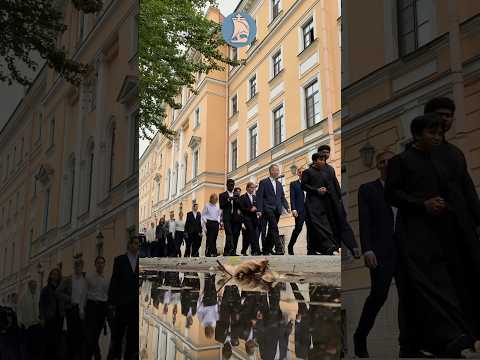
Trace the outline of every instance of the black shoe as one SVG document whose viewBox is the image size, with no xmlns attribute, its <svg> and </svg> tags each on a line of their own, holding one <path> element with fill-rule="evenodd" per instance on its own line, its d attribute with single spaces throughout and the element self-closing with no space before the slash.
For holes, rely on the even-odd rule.
<svg viewBox="0 0 480 360">
<path fill-rule="evenodd" d="M 247 253 L 242 251 L 241 254 L 243 256 L 247 256 Z"/>
<path fill-rule="evenodd" d="M 289 244 L 288 247 L 288 254 L 290 255 L 294 255 L 294 253 L 293 244 Z"/>
<path fill-rule="evenodd" d="M 240 256 L 238 254 L 234 253 L 232 254 L 229 255 L 231 256 Z"/>
<path fill-rule="evenodd" d="M 256 252 L 251 254 L 253 256 L 262 256 L 262 253 L 260 252 Z"/>
<path fill-rule="evenodd" d="M 282 251 L 276 251 L 272 252 L 272 255 L 284 255 L 284 252 Z"/>
<path fill-rule="evenodd" d="M 353 338 L 354 342 L 354 351 L 355 355 L 359 358 L 369 358 L 369 355 L 367 349 L 367 344 L 366 337 L 362 337 L 355 334 Z"/>
</svg>

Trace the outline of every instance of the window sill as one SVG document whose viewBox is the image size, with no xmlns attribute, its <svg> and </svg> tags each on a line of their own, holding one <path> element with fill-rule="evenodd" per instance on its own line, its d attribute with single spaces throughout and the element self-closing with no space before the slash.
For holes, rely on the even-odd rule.
<svg viewBox="0 0 480 360">
<path fill-rule="evenodd" d="M 269 29 L 273 28 L 276 24 L 280 22 L 280 20 L 283 16 L 283 8 L 277 15 L 276 17 L 271 20 L 271 21 L 267 26 L 268 30 Z"/>
<path fill-rule="evenodd" d="M 258 92 L 256 92 L 254 96 L 249 98 L 246 102 L 246 103 L 248 106 L 255 102 L 257 100 L 258 96 Z"/>
<path fill-rule="evenodd" d="M 275 76 L 268 81 L 268 84 L 271 85 L 271 83 L 272 83 L 282 75 L 284 71 L 284 68 L 282 68 Z"/>
<path fill-rule="evenodd" d="M 299 53 L 298 53 L 297 57 L 302 57 L 302 55 L 303 55 L 317 43 L 318 39 L 318 37 L 314 39 L 307 47 L 303 48 L 303 50 Z"/>
<path fill-rule="evenodd" d="M 238 116 L 239 112 L 238 110 L 230 116 L 229 119 L 230 120 Z"/>
</svg>

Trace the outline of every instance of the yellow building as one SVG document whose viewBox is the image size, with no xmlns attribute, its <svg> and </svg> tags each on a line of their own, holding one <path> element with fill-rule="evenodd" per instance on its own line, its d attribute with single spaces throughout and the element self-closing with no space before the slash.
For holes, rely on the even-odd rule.
<svg viewBox="0 0 480 360">
<path fill-rule="evenodd" d="M 423 113 L 423 105 L 434 96 L 448 96 L 454 100 L 457 108 L 454 125 L 448 136 L 449 140 L 461 147 L 466 155 L 470 172 L 477 187 L 480 187 L 480 149 L 478 145 L 480 137 L 480 57 L 480 3 L 476 1 L 439 1 L 427 0 L 405 1 L 400 0 L 364 1 L 344 0 L 342 12 L 343 33 L 342 46 L 343 55 L 342 80 L 342 166 L 344 170 L 344 190 L 347 198 L 349 218 L 358 235 L 357 189 L 361 184 L 376 179 L 379 175 L 367 155 L 372 149 L 377 153 L 385 149 L 399 153 L 410 138 L 409 124 L 415 116 Z M 343 263 L 342 270 L 343 304 L 346 311 L 346 332 L 349 356 L 353 354 L 352 335 L 356 328 L 362 307 L 370 286 L 369 276 L 362 260 Z M 380 358 L 388 358 L 398 353 L 397 300 L 394 286 L 369 339 L 369 351 L 371 355 Z"/>
<path fill-rule="evenodd" d="M 224 192 L 226 178 L 233 178 L 244 193 L 248 181 L 257 182 L 268 175 L 268 166 L 274 162 L 280 165 L 287 197 L 290 182 L 296 180 L 295 169 L 310 162 L 310 156 L 321 143 L 332 145 L 332 162 L 340 177 L 340 60 L 339 7 L 337 1 L 302 1 L 286 0 L 248 1 L 242 0 L 235 11 L 245 11 L 255 19 L 258 33 L 253 44 L 239 49 L 226 47 L 221 51 L 228 51 L 231 58 L 246 60 L 244 64 L 202 76 L 197 84 L 199 95 L 190 97 L 186 90 L 179 97 L 183 105 L 181 110 L 168 113 L 167 122 L 179 134 L 176 140 L 170 141 L 157 135 L 140 160 L 140 225 L 141 229 L 172 210 L 177 214 L 181 204 L 185 212 L 190 210 L 193 198 L 203 207 L 212 192 Z M 280 232 L 289 240 L 293 224 L 292 215 L 285 215 L 280 224 Z M 220 22 L 224 19 L 217 9 L 210 8 L 206 16 Z M 296 248 L 297 253 L 306 253 L 306 245 L 303 232 Z"/>
<path fill-rule="evenodd" d="M 78 89 L 67 83 L 47 66 L 42 69 L 0 134 L 0 300 L 13 293 L 22 293 L 27 281 L 33 277 L 45 286 L 48 273 L 53 267 L 60 266 L 64 275 L 72 274 L 74 254 L 83 253 L 86 273 L 94 271 L 94 257 L 102 253 L 107 259 L 106 275 L 111 273 L 114 256 L 125 252 L 128 235 L 136 232 L 138 224 L 138 149 L 135 115 L 137 108 L 137 23 L 138 3 L 134 1 L 104 1 L 104 8 L 97 14 L 84 14 L 73 8 L 71 2 L 65 2 L 63 9 L 68 29 L 58 40 L 59 46 L 65 46 L 74 59 L 92 65 L 92 71 Z"/>
</svg>

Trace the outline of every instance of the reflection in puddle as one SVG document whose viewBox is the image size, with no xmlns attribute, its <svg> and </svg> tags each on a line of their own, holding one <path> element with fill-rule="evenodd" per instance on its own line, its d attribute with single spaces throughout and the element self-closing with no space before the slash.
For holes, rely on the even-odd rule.
<svg viewBox="0 0 480 360">
<path fill-rule="evenodd" d="M 219 275 L 206 273 L 156 272 L 142 273 L 142 282 L 140 296 L 140 360 L 160 360 L 199 359 L 206 360 L 229 359 L 269 360 L 286 359 L 339 359 L 341 346 L 340 295 L 339 289 L 318 286 L 314 284 L 276 283 L 269 291 L 246 290 L 231 284 L 222 285 Z"/>
</svg>

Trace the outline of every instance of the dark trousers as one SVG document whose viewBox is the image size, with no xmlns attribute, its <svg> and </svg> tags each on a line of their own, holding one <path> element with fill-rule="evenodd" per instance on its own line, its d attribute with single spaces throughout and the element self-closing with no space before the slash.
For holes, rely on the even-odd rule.
<svg viewBox="0 0 480 360">
<path fill-rule="evenodd" d="M 186 243 L 186 247 L 184 255 L 186 257 L 198 257 L 199 255 L 199 250 L 201 246 L 201 239 L 202 239 L 199 233 L 189 233 L 185 241 Z"/>
<path fill-rule="evenodd" d="M 33 325 L 28 328 L 24 331 L 25 336 L 24 343 L 25 347 L 24 352 L 25 355 L 24 360 L 36 359 L 41 359 L 42 353 L 42 349 L 43 345 L 42 336 L 43 328 L 39 325 Z"/>
<path fill-rule="evenodd" d="M 115 317 L 113 322 L 111 354 L 109 354 L 109 359 L 114 360 L 118 360 L 122 359 L 122 350 L 123 338 L 126 337 L 126 344 L 125 351 L 123 355 L 123 360 L 129 360 L 138 359 L 139 344 L 138 337 L 139 328 L 138 309 L 138 302 L 125 305 L 117 305 L 115 312 Z"/>
<path fill-rule="evenodd" d="M 182 231 L 176 231 L 175 234 L 175 249 L 176 257 L 181 257 L 181 246 L 183 242 L 184 238 L 184 232 Z"/>
<path fill-rule="evenodd" d="M 167 244 L 165 236 L 161 238 L 160 238 L 156 241 L 154 246 L 155 250 L 154 253 L 155 253 L 154 257 L 167 257 L 168 255 L 167 248 Z"/>
<path fill-rule="evenodd" d="M 58 318 L 46 320 L 43 329 L 43 337 L 43 360 L 63 360 L 66 354 L 64 332 L 62 331 L 64 318 L 63 318 Z"/>
<path fill-rule="evenodd" d="M 357 329 L 355 333 L 359 338 L 366 338 L 374 325 L 376 317 L 387 299 L 392 279 L 395 278 L 398 290 L 399 279 L 396 262 L 392 259 L 384 260 L 377 258 L 379 263 L 376 269 L 370 270 L 371 286 L 370 293 L 365 302 L 358 325 Z M 399 305 L 399 320 L 401 310 Z"/>
<path fill-rule="evenodd" d="M 244 221 L 245 229 L 246 227 L 245 235 L 243 239 L 242 253 L 246 255 L 249 245 L 251 248 L 251 254 L 260 254 L 259 239 L 258 223 L 257 219 L 245 217 Z"/>
<path fill-rule="evenodd" d="M 242 227 L 242 222 L 232 222 L 232 231 L 233 239 L 232 244 L 231 255 L 236 254 L 238 243 L 239 238 Z"/>
<path fill-rule="evenodd" d="M 292 232 L 291 237 L 289 242 L 289 246 L 293 247 L 295 244 L 303 228 L 305 221 L 305 213 L 303 212 L 299 212 L 297 217 L 295 219 L 295 226 Z M 308 237 L 307 239 L 307 249 L 310 249 L 310 245 L 308 242 Z"/>
<path fill-rule="evenodd" d="M 205 255 L 210 256 L 217 255 L 217 251 L 216 244 L 217 239 L 219 230 L 219 223 L 216 221 L 207 220 L 206 225 L 207 234 L 206 247 Z"/>
<path fill-rule="evenodd" d="M 268 226 L 268 231 L 263 248 L 264 254 L 272 251 L 274 246 L 276 251 L 283 253 L 282 245 L 281 245 L 278 226 L 278 223 L 280 216 L 275 210 L 265 209 L 262 216 L 265 218 L 265 221 Z"/>
<path fill-rule="evenodd" d="M 67 328 L 67 337 L 68 359 L 74 360 L 78 359 L 83 360 L 85 356 L 85 325 L 84 321 L 80 317 L 79 309 L 78 305 L 74 305 L 73 307 L 66 312 Z"/>
<path fill-rule="evenodd" d="M 167 251 L 168 257 L 176 257 L 176 246 L 174 234 L 173 234 L 169 232 L 167 236 Z"/>
<path fill-rule="evenodd" d="M 105 324 L 107 313 L 107 303 L 99 301 L 88 300 L 86 307 L 86 318 L 87 340 L 87 354 L 86 359 L 90 360 L 94 354 L 95 356 L 99 355 L 99 348 L 98 341 L 102 330 Z"/>
<path fill-rule="evenodd" d="M 233 236 L 234 238 L 233 231 L 233 223 L 229 220 L 224 220 L 223 225 L 224 225 L 225 239 L 224 249 L 223 253 L 225 257 L 231 254 L 233 250 L 234 243 Z"/>
</svg>

